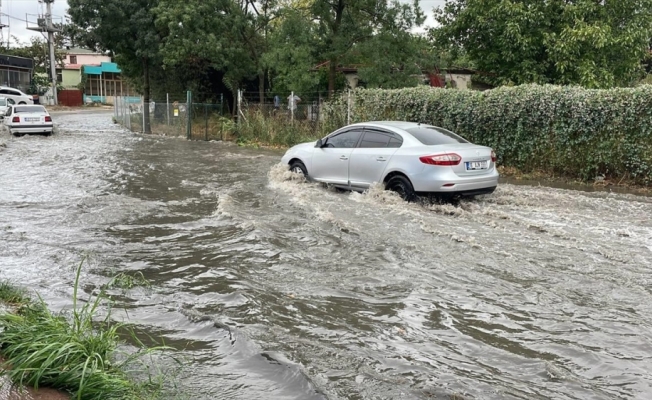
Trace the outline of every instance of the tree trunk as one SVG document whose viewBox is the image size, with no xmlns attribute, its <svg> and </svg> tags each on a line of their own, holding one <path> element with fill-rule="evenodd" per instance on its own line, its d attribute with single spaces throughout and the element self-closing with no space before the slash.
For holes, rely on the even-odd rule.
<svg viewBox="0 0 652 400">
<path fill-rule="evenodd" d="M 150 109 L 149 105 L 150 101 L 150 86 L 149 65 L 149 61 L 147 57 L 143 57 L 143 77 L 144 79 L 143 90 L 144 106 L 143 104 L 144 121 L 144 125 L 143 129 L 145 134 L 151 134 L 150 113 Z"/>
<path fill-rule="evenodd" d="M 336 67 L 337 67 L 335 59 L 331 59 L 329 63 L 328 82 L 329 99 L 330 98 L 332 98 L 335 89 Z"/>
<path fill-rule="evenodd" d="M 261 107 L 264 103 L 265 85 L 265 72 L 266 71 L 263 70 L 259 71 L 259 91 L 260 101 Z"/>
</svg>

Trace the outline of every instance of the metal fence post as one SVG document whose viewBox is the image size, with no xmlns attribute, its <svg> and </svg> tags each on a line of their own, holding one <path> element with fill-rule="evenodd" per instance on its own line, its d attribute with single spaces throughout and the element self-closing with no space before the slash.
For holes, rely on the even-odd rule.
<svg viewBox="0 0 652 400">
<path fill-rule="evenodd" d="M 224 112 L 223 114 L 223 94 L 224 93 L 220 94 L 220 116 L 223 116 Z"/>
<path fill-rule="evenodd" d="M 291 116 L 291 120 L 293 123 L 294 119 L 294 93 L 292 90 L 290 100 L 288 105 L 289 105 Z"/>
<path fill-rule="evenodd" d="M 242 114 L 241 106 L 242 98 L 240 89 L 238 89 L 237 94 L 237 108 L 236 112 L 237 118 L 237 123 L 238 127 L 240 126 L 241 118 L 241 112 Z"/>
<path fill-rule="evenodd" d="M 208 114 L 207 112 L 208 108 L 208 104 L 204 104 L 205 116 L 205 141 L 208 141 Z"/>
<path fill-rule="evenodd" d="M 351 115 L 351 96 L 350 89 L 347 89 L 347 125 L 351 124 L 350 123 Z"/>
<path fill-rule="evenodd" d="M 167 120 L 167 124 L 169 127 L 170 123 L 170 116 L 169 97 L 169 93 L 166 93 L 166 102 Z"/>
<path fill-rule="evenodd" d="M 141 96 L 142 112 L 142 133 L 145 133 L 145 107 L 144 96 Z"/>
<path fill-rule="evenodd" d="M 192 137 L 192 121 L 191 123 L 192 115 L 192 93 L 191 91 L 187 91 L 187 105 L 186 109 L 187 123 L 187 138 L 189 141 Z"/>
</svg>

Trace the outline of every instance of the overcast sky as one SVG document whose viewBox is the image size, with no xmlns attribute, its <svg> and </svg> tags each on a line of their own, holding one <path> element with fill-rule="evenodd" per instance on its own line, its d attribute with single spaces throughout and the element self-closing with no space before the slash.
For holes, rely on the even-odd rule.
<svg viewBox="0 0 652 400">
<path fill-rule="evenodd" d="M 36 24 L 37 14 L 44 13 L 45 5 L 36 0 L 0 0 L 2 7 L 2 24 L 9 24 L 9 28 L 3 28 L 2 31 L 5 43 L 10 35 L 18 37 L 22 42 L 26 42 L 33 36 L 39 36 L 40 33 L 27 30 L 25 19 L 29 20 L 31 26 Z M 54 23 L 63 21 L 67 12 L 67 0 L 55 0 L 52 6 Z M 421 6 L 428 17 L 426 25 L 431 26 L 435 23 L 432 18 L 432 8 L 443 5 L 446 0 L 421 0 Z M 405 2 L 410 0 L 401 0 Z M 27 14 L 32 14 L 26 17 Z"/>
</svg>

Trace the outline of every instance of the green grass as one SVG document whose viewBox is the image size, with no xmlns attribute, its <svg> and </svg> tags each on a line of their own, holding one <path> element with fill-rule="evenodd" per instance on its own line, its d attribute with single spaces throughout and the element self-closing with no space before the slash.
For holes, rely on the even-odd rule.
<svg viewBox="0 0 652 400">
<path fill-rule="evenodd" d="M 144 276 L 139 270 L 137 273 L 131 274 L 123 272 L 117 274 L 112 278 L 110 282 L 103 286 L 104 289 L 112 289 L 116 288 L 128 290 L 136 287 L 140 287 L 151 288 L 151 284 Z"/>
<path fill-rule="evenodd" d="M 236 133 L 237 141 L 239 145 L 259 147 L 257 146 L 283 147 L 281 148 L 290 147 L 296 144 L 315 140 L 324 136 L 338 126 L 329 121 L 314 121 L 300 120 L 290 121 L 285 114 L 273 117 L 266 115 L 259 111 L 254 111 L 247 114 L 242 120 L 239 125 L 233 127 Z"/>
<path fill-rule="evenodd" d="M 0 301 L 8 305 L 22 305 L 29 302 L 31 300 L 29 296 L 25 290 L 14 285 L 6 281 L 2 281 L 0 284 Z"/>
<path fill-rule="evenodd" d="M 146 348 L 136 337 L 127 325 L 109 322 L 110 312 L 98 321 L 99 306 L 109 301 L 102 290 L 82 303 L 77 301 L 81 263 L 77 269 L 74 287 L 73 306 L 71 312 L 58 314 L 50 312 L 42 299 L 30 300 L 25 293 L 6 282 L 0 285 L 0 299 L 19 306 L 14 312 L 0 313 L 0 354 L 4 360 L 3 371 L 19 386 L 48 387 L 65 391 L 71 394 L 73 399 L 101 399 L 105 400 L 152 399 L 162 398 L 163 376 L 149 374 L 144 358 L 166 347 Z M 118 350 L 124 343 L 118 334 L 127 331 L 140 348 L 135 352 L 128 353 Z M 144 374 L 148 377 L 143 381 L 136 381 L 133 374 Z"/>
</svg>

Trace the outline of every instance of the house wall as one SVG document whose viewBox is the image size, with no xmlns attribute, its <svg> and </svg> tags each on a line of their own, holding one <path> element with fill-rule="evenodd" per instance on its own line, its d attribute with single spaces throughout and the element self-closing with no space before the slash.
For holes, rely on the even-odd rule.
<svg viewBox="0 0 652 400">
<path fill-rule="evenodd" d="M 456 88 L 462 90 L 468 90 L 470 89 L 471 81 L 471 75 L 465 74 L 447 74 L 447 80 L 453 81 L 455 85 Z"/>
<path fill-rule="evenodd" d="M 81 70 L 62 70 L 62 78 L 61 85 L 65 88 L 76 88 L 81 82 Z"/>
<path fill-rule="evenodd" d="M 111 58 L 107 56 L 99 54 L 67 54 L 64 61 L 64 65 L 72 64 L 69 56 L 77 56 L 76 64 L 89 65 L 98 64 L 98 65 L 102 62 L 111 62 Z"/>
</svg>

